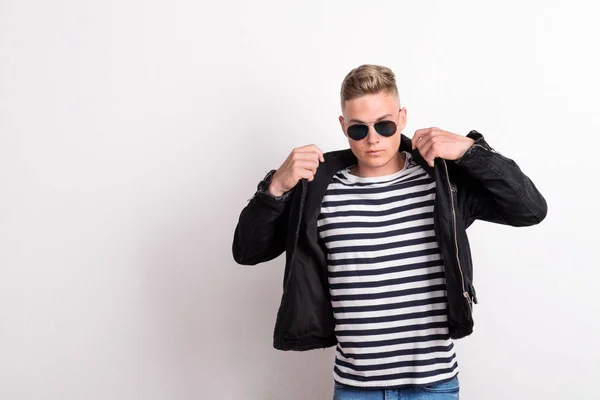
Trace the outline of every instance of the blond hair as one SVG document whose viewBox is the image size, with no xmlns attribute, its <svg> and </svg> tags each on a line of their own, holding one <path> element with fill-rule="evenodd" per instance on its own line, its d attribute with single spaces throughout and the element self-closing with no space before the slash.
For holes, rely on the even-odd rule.
<svg viewBox="0 0 600 400">
<path fill-rule="evenodd" d="M 396 84 L 395 75 L 391 69 L 383 66 L 369 64 L 365 64 L 353 69 L 347 74 L 342 83 L 340 93 L 342 110 L 344 108 L 345 102 L 368 94 L 376 94 L 382 92 L 395 96 L 399 99 L 398 89 Z"/>
</svg>

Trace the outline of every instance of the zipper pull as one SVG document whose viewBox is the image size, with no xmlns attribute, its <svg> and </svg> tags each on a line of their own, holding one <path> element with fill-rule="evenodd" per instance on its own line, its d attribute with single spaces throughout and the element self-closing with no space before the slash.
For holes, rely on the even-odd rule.
<svg viewBox="0 0 600 400">
<path fill-rule="evenodd" d="M 463 293 L 464 297 L 468 300 L 469 303 L 472 307 L 472 301 L 470 297 L 468 292 L 466 291 L 464 292 Z"/>
</svg>

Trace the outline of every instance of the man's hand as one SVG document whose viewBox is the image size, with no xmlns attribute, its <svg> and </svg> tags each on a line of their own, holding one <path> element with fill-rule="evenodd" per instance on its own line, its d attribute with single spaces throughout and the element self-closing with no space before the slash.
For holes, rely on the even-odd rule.
<svg viewBox="0 0 600 400">
<path fill-rule="evenodd" d="M 297 184 L 300 179 L 306 179 L 312 181 L 319 165 L 319 161 L 324 162 L 323 152 L 315 145 L 313 144 L 293 149 L 291 153 L 275 173 L 270 184 L 268 189 L 270 193 L 276 196 L 280 196 L 293 188 Z"/>
<path fill-rule="evenodd" d="M 448 160 L 455 160 L 461 158 L 474 142 L 473 139 L 436 128 L 435 127 L 417 130 L 413 136 L 412 141 L 412 149 L 417 148 L 422 156 L 432 168 L 434 165 L 434 159 L 438 157 Z"/>
</svg>

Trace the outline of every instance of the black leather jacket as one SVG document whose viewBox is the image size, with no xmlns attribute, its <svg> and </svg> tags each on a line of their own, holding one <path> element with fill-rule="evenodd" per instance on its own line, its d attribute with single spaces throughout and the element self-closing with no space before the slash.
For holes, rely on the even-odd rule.
<svg viewBox="0 0 600 400">
<path fill-rule="evenodd" d="M 318 168 L 313 181 L 301 180 L 286 196 L 276 198 L 267 193 L 268 179 L 259 183 L 257 191 L 242 211 L 234 235 L 232 249 L 234 261 L 244 265 L 254 265 L 273 259 L 286 251 L 283 291 L 274 329 L 273 345 L 276 349 L 301 351 L 332 346 L 337 343 L 334 331 L 334 319 L 329 294 L 327 275 L 326 250 L 317 233 L 317 221 L 321 203 L 330 180 L 341 169 L 357 163 L 357 159 L 350 149 L 324 153 L 324 160 Z M 476 219 L 514 226 L 527 226 L 537 224 L 545 218 L 547 211 L 546 201 L 530 179 L 524 174 L 515 162 L 492 149 L 478 131 L 471 131 L 467 136 L 476 140 L 460 159 L 452 161 L 436 158 L 432 169 L 417 150 L 412 150 L 411 140 L 402 133 L 399 151 L 408 151 L 421 166 L 435 179 L 434 228 L 444 263 L 448 302 L 448 318 L 450 337 L 457 339 L 469 335 L 473 330 L 472 306 L 477 302 L 473 279 L 472 261 L 466 230 Z"/>
</svg>

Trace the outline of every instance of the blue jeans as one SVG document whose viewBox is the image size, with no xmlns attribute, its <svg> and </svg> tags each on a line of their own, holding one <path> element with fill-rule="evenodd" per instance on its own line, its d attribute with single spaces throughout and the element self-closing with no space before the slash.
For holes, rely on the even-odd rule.
<svg viewBox="0 0 600 400">
<path fill-rule="evenodd" d="M 333 400 L 459 400 L 459 381 L 456 376 L 452 379 L 443 383 L 421 386 L 412 386 L 394 389 L 384 389 L 362 388 L 354 387 L 340 384 L 334 381 L 334 395 Z"/>
</svg>

